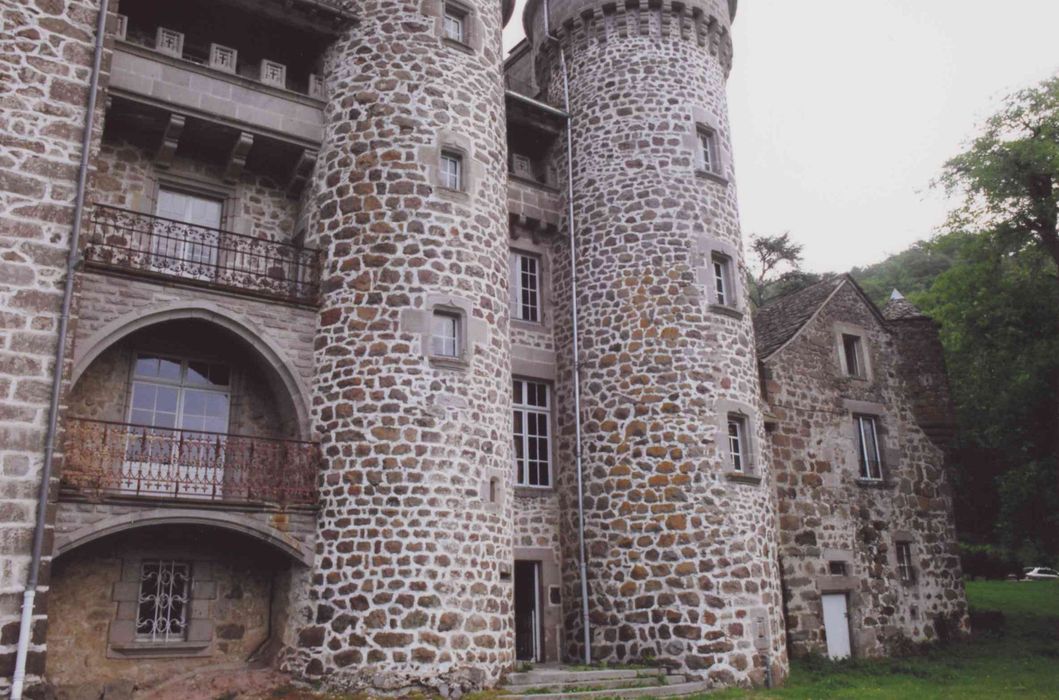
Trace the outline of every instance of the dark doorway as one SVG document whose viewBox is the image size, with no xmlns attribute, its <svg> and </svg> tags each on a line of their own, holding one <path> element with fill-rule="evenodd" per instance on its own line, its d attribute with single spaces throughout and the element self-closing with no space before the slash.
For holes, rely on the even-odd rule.
<svg viewBox="0 0 1059 700">
<path fill-rule="evenodd" d="M 543 654 L 540 618 L 540 563 L 536 561 L 515 561 L 514 588 L 515 632 L 516 658 L 521 661 L 537 662 L 543 659 Z"/>
</svg>

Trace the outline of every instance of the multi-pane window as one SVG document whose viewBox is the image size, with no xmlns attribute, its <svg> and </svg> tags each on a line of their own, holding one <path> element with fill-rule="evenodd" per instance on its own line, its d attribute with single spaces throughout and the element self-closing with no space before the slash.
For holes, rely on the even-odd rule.
<svg viewBox="0 0 1059 700">
<path fill-rule="evenodd" d="M 449 151 L 443 151 L 440 158 L 440 163 L 441 183 L 443 187 L 453 190 L 463 190 L 463 160 L 461 155 L 455 152 Z"/>
<path fill-rule="evenodd" d="M 183 359 L 150 353 L 141 353 L 136 356 L 130 390 L 129 423 L 134 425 L 125 452 L 126 462 L 122 489 L 130 493 L 212 497 L 214 486 L 223 482 L 224 447 L 228 430 L 230 399 L 230 367 L 221 363 Z"/>
<path fill-rule="evenodd" d="M 911 543 L 906 541 L 896 542 L 897 567 L 900 580 L 906 582 L 911 582 L 915 580 L 915 571 L 912 556 Z"/>
<path fill-rule="evenodd" d="M 732 298 L 730 284 L 731 277 L 730 272 L 730 259 L 721 255 L 713 255 L 711 260 L 714 282 L 716 304 L 726 306 L 732 305 Z"/>
<path fill-rule="evenodd" d="M 460 319 L 459 314 L 443 311 L 435 311 L 432 318 L 431 337 L 432 343 L 431 348 L 432 356 L 455 358 L 459 357 L 460 343 L 459 331 Z"/>
<path fill-rule="evenodd" d="M 179 272 L 182 276 L 207 279 L 213 276 L 218 259 L 219 241 L 219 230 L 222 220 L 223 202 L 219 199 L 204 197 L 170 189 L 160 188 L 155 212 L 160 218 L 155 224 L 152 239 L 152 264 L 163 269 Z"/>
<path fill-rule="evenodd" d="M 716 134 L 710 129 L 700 128 L 698 132 L 699 148 L 699 152 L 698 156 L 700 169 L 707 172 L 716 173 L 718 169 L 716 141 Z"/>
<path fill-rule="evenodd" d="M 746 423 L 745 417 L 737 414 L 729 414 L 727 418 L 727 428 L 729 464 L 734 471 L 745 471 L 749 462 L 749 456 L 747 448 Z"/>
<path fill-rule="evenodd" d="M 187 615 L 190 605 L 191 563 L 171 560 L 149 560 L 142 563 L 141 568 L 136 625 L 137 638 L 141 641 L 161 643 L 185 641 L 187 628 Z"/>
<path fill-rule="evenodd" d="M 860 336 L 849 334 L 842 334 L 842 340 L 844 369 L 847 376 L 856 377 L 865 377 L 862 340 Z"/>
<path fill-rule="evenodd" d="M 535 322 L 540 322 L 541 276 L 541 263 L 538 257 L 519 252 L 512 251 L 511 256 L 511 272 L 512 314 L 515 319 L 524 321 Z"/>
<path fill-rule="evenodd" d="M 550 461 L 551 446 L 550 437 L 550 398 L 548 385 L 540 382 L 516 379 L 513 383 L 513 402 L 514 440 L 516 471 L 516 483 L 521 486 L 546 487 L 551 486 Z"/>
<path fill-rule="evenodd" d="M 875 417 L 858 415 L 854 417 L 854 426 L 856 434 L 860 472 L 860 477 L 864 479 L 877 480 L 882 480 L 881 457 L 878 439 L 877 421 Z"/>
<path fill-rule="evenodd" d="M 443 27 L 443 33 L 445 38 L 462 43 L 466 43 L 466 13 L 458 8 L 446 3 L 444 8 Z"/>
</svg>

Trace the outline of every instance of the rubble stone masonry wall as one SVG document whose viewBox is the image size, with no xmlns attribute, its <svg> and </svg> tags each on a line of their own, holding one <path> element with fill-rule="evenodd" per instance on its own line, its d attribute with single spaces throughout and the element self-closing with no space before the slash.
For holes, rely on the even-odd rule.
<svg viewBox="0 0 1059 700">
<path fill-rule="evenodd" d="M 13 670 L 21 597 L 27 577 L 51 391 L 66 260 L 72 226 L 76 184 L 99 4 L 91 0 L 29 0 L 0 6 L 0 166 L 0 352 L 0 608 L 0 695 L 7 692 Z M 30 685 L 42 673 L 48 577 L 45 561 L 28 667 Z M 103 123 L 98 119 L 94 142 L 98 143 Z M 109 68 L 109 60 L 104 60 L 104 74 Z"/>
<path fill-rule="evenodd" d="M 326 131 L 316 170 L 317 241 L 327 251 L 316 353 L 314 412 L 326 462 L 322 483 L 316 563 L 311 582 L 312 615 L 287 656 L 286 667 L 335 687 L 434 688 L 445 694 L 494 684 L 513 660 L 511 617 L 512 495 L 511 372 L 507 275 L 509 246 L 500 45 L 500 5 L 494 1 L 464 3 L 466 44 L 441 38 L 442 2 L 403 0 L 370 0 L 357 5 L 361 24 L 335 43 L 326 62 Z M 431 358 L 431 315 L 437 309 L 459 318 L 461 348 L 456 359 Z M 439 171 L 442 150 L 462 159 L 463 182 L 457 191 L 443 187 Z M 498 501 L 489 503 L 489 481 L 496 479 Z"/>
<path fill-rule="evenodd" d="M 792 653 L 826 652 L 820 595 L 824 592 L 847 592 L 854 653 L 867 656 L 884 655 L 899 635 L 918 641 L 937 639 L 940 624 L 955 632 L 966 628 L 966 607 L 953 522 L 950 486 L 943 454 L 917 423 L 912 392 L 899 368 L 894 337 L 848 281 L 788 345 L 765 360 L 767 397 L 777 425 L 770 438 L 780 506 L 780 555 L 783 567 L 789 643 Z M 859 480 L 858 448 L 853 426 L 854 414 L 870 414 L 877 418 L 884 480 L 876 484 Z M 841 375 L 836 324 L 846 331 L 861 333 L 869 369 L 869 379 L 855 379 Z M 909 542 L 914 564 L 914 581 L 902 581 L 898 571 L 896 542 Z M 831 561 L 844 562 L 845 575 L 830 570 Z"/>
<path fill-rule="evenodd" d="M 771 471 L 760 450 L 764 438 L 751 324 L 743 289 L 738 288 L 742 262 L 724 86 L 731 56 L 727 6 L 709 1 L 680 5 L 551 2 L 552 23 L 568 59 L 574 158 L 573 188 L 582 357 L 585 500 L 593 658 L 624 663 L 647 658 L 718 685 L 762 683 L 768 663 L 777 681 L 786 674 Z M 581 655 L 581 638 L 572 399 L 570 382 L 571 330 L 569 324 L 557 328 L 558 383 L 564 584 L 563 597 L 568 656 Z M 541 7 L 531 5 L 526 21 L 538 50 L 538 76 L 550 104 L 562 104 L 562 80 L 555 44 L 545 44 Z M 743 414 L 756 458 L 743 474 L 729 474 L 725 419 L 730 410 Z M 726 309 L 713 304 L 706 269 L 715 250 L 729 256 L 734 284 Z M 569 265 L 555 266 L 556 318 L 570 318 Z M 703 172 L 697 156 L 700 130 L 712 132 L 719 158 L 712 172 Z M 566 246 L 555 258 L 566 261 Z"/>
</svg>

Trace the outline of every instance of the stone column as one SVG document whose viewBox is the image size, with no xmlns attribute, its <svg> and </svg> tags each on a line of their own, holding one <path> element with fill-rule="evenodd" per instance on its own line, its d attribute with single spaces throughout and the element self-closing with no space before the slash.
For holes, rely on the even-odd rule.
<svg viewBox="0 0 1059 700">
<path fill-rule="evenodd" d="M 315 565 L 310 587 L 312 619 L 300 631 L 291 664 L 307 677 L 324 677 L 330 687 L 390 690 L 427 686 L 446 694 L 492 685 L 514 658 L 511 624 L 511 390 L 509 344 L 505 137 L 500 46 L 501 6 L 494 0 L 474 0 L 455 4 L 463 22 L 464 42 L 443 38 L 441 0 L 365 0 L 356 9 L 362 20 L 333 46 L 326 62 L 326 132 L 315 175 L 315 235 L 326 254 L 321 311 L 315 345 L 314 415 L 325 455 Z M 431 348 L 431 316 L 437 310 L 458 318 L 461 350 L 456 358 L 435 358 Z M 457 190 L 446 188 L 438 168 L 443 151 L 462 161 L 462 182 Z"/>
<path fill-rule="evenodd" d="M 725 88 L 731 57 L 729 4 L 716 0 L 609 3 L 586 0 L 552 0 L 550 24 L 568 60 L 574 163 L 573 183 L 581 322 L 585 500 L 593 654 L 597 659 L 620 662 L 650 659 L 719 685 L 761 683 L 769 664 L 777 680 L 786 673 L 776 541 L 775 497 L 765 446 L 751 318 L 743 280 L 743 256 L 731 159 Z M 564 600 L 569 655 L 582 654 L 570 385 L 558 386 L 562 425 L 560 490 L 564 506 Z M 563 104 L 557 43 L 544 41 L 543 2 L 530 0 L 524 20 L 536 49 L 537 75 L 552 104 Z M 742 472 L 734 471 L 728 452 L 728 414 L 742 416 L 749 437 Z M 558 265 L 556 318 L 569 319 L 568 269 Z M 559 330 L 560 378 L 570 377 L 570 329 Z M 711 261 L 716 257 L 729 265 L 726 296 L 718 298 Z M 714 139 L 709 166 L 700 155 L 700 133 Z"/>
</svg>

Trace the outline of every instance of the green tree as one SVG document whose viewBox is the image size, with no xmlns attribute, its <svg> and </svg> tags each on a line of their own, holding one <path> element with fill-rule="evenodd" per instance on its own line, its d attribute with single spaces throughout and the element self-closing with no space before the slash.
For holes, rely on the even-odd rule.
<svg viewBox="0 0 1059 700">
<path fill-rule="evenodd" d="M 796 291 L 820 280 L 822 276 L 800 270 L 803 246 L 793 241 L 789 231 L 781 234 L 770 235 L 752 235 L 750 245 L 752 257 L 748 273 L 749 289 L 752 302 L 759 307 L 771 299 Z"/>
<path fill-rule="evenodd" d="M 946 163 L 938 183 L 951 195 L 960 195 L 963 204 L 950 215 L 949 230 L 989 232 L 1006 250 L 1017 251 L 1033 245 L 1044 251 L 1059 268 L 1059 88 L 1059 75 L 1010 96 L 1001 110 L 987 121 L 981 135 L 974 139 L 966 150 Z"/>
</svg>

